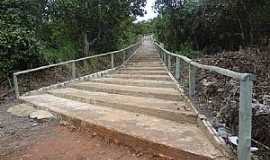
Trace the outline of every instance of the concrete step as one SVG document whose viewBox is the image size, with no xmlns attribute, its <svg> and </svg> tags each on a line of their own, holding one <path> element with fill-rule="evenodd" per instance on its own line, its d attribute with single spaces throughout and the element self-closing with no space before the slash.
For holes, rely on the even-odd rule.
<svg viewBox="0 0 270 160">
<path fill-rule="evenodd" d="M 118 78 L 102 78 L 98 79 L 94 79 L 90 81 L 101 83 L 115 84 L 122 85 L 136 86 L 143 87 L 150 87 L 167 88 L 175 88 L 177 87 L 175 83 L 171 81 L 167 81 L 153 80 L 135 80 L 137 79 L 132 80 L 132 81 L 128 79 Z"/>
<path fill-rule="evenodd" d="M 149 67 L 139 66 L 135 67 L 131 66 L 128 66 L 124 68 L 120 68 L 122 69 L 129 70 L 127 71 L 133 70 L 140 71 L 138 70 L 149 71 L 164 71 L 165 69 L 165 67 L 164 66 L 158 67 Z"/>
<path fill-rule="evenodd" d="M 136 74 L 112 74 L 110 75 L 106 75 L 106 77 L 115 78 L 132 79 L 131 80 L 135 79 L 150 80 L 157 80 L 166 81 L 170 81 L 172 80 L 170 76 L 168 75 L 152 75 Z"/>
<path fill-rule="evenodd" d="M 159 70 L 155 71 L 155 70 L 153 71 L 149 70 L 151 71 L 139 70 L 120 70 L 116 73 L 121 74 L 136 74 L 151 75 L 168 75 L 168 73 L 164 70 Z"/>
<path fill-rule="evenodd" d="M 161 57 L 157 54 L 150 54 L 146 55 L 143 53 L 141 54 L 137 54 L 131 59 L 138 59 L 142 60 L 143 59 L 156 59 Z"/>
<path fill-rule="evenodd" d="M 51 95 L 45 94 L 35 96 L 21 97 L 22 100 L 35 106 L 42 109 L 48 110 L 58 115 L 59 118 L 70 122 L 77 127 L 87 130 L 91 130 L 101 136 L 107 137 L 120 144 L 129 146 L 144 153 L 162 154 L 178 160 L 211 160 L 224 159 L 224 157 L 207 138 L 197 125 L 184 123 L 182 124 L 167 120 L 161 119 L 151 116 L 114 109 L 107 107 L 102 107 L 80 102 L 57 97 Z"/>
<path fill-rule="evenodd" d="M 163 65 L 162 64 L 154 63 L 145 63 L 147 64 L 141 63 L 128 63 L 127 66 L 136 67 L 136 66 L 141 67 L 139 66 L 146 67 L 163 67 Z"/>
<path fill-rule="evenodd" d="M 181 123 L 196 123 L 198 117 L 191 107 L 187 106 L 184 102 L 164 100 L 160 99 L 139 97 L 115 94 L 111 94 L 103 92 L 92 92 L 86 91 L 70 88 L 66 88 L 62 89 L 57 89 L 48 91 L 48 93 L 60 97 L 64 98 L 92 104 L 102 106 L 106 106 L 118 109 L 120 109 L 132 112 L 150 115 L 169 120 L 175 121 Z"/>
<path fill-rule="evenodd" d="M 147 59 L 149 58 L 145 59 L 132 59 L 128 62 L 134 63 L 143 62 L 143 63 L 150 62 L 161 62 L 160 58 L 155 58 Z"/>
<path fill-rule="evenodd" d="M 70 84 L 71 87 L 84 90 L 99 92 L 104 92 L 116 94 L 129 95 L 147 97 L 157 98 L 169 100 L 174 100 L 179 101 L 177 100 L 182 100 L 183 98 L 176 89 L 172 88 L 161 88 L 145 87 L 131 86 L 123 85 L 109 84 L 93 82 L 78 82 L 80 83 L 76 83 Z"/>
</svg>

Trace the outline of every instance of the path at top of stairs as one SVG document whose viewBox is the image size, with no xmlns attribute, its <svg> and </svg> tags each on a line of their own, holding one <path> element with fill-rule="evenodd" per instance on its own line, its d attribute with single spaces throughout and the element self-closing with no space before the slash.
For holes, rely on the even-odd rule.
<svg viewBox="0 0 270 160">
<path fill-rule="evenodd" d="M 92 130 L 96 132 L 100 135 L 115 139 L 121 144 L 127 145 L 137 150 L 166 155 L 175 159 L 184 160 L 209 160 L 207 159 L 220 160 L 227 159 L 223 154 L 223 152 L 217 149 L 208 136 L 198 125 L 198 116 L 191 105 L 185 99 L 183 93 L 180 93 L 175 83 L 171 78 L 165 67 L 161 62 L 158 54 L 155 50 L 151 41 L 147 40 L 143 44 L 138 50 L 136 54 L 131 58 L 127 65 L 104 77 L 87 81 L 74 82 L 65 88 L 53 89 L 44 94 L 21 97 L 22 100 L 39 108 L 49 110 L 56 114 L 60 117 L 73 123 L 75 126 Z"/>
</svg>

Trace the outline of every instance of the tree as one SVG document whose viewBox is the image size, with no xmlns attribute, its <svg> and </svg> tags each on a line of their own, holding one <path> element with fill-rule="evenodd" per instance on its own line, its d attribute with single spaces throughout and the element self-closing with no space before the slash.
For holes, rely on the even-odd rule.
<svg viewBox="0 0 270 160">
<path fill-rule="evenodd" d="M 39 48 L 39 43 L 36 32 L 38 28 L 39 20 L 36 15 L 40 12 L 40 1 L 36 0 L 27 1 L 15 0 L 4 0 L 0 2 L 0 60 L 0 75 L 8 76 L 16 69 L 23 69 L 32 67 L 37 65 L 40 59 L 38 50 Z"/>
<path fill-rule="evenodd" d="M 156 21 L 156 32 L 161 41 L 163 41 L 168 48 L 172 50 L 178 50 L 181 44 L 189 43 L 195 50 L 202 50 L 206 53 L 214 53 L 223 50 L 238 50 L 240 46 L 243 47 L 247 47 L 257 45 L 261 40 L 260 28 L 266 28 L 270 22 L 267 13 L 269 13 L 270 7 L 269 2 L 265 0 L 254 1 L 250 0 L 231 0 L 227 1 L 223 0 L 219 1 L 206 0 L 202 1 L 192 0 L 169 0 L 167 1 L 161 0 L 156 1 L 156 9 L 159 13 L 159 16 Z"/>
<path fill-rule="evenodd" d="M 147 0 L 121 0 L 117 1 L 105 0 L 2 0 L 0 3 L 0 54 L 1 57 L 0 68 L 1 75 L 9 75 L 16 70 L 21 70 L 50 63 L 54 63 L 59 61 L 86 56 L 90 54 L 108 51 L 117 49 L 129 43 L 136 37 L 133 22 L 136 16 L 145 14 L 143 8 Z"/>
</svg>

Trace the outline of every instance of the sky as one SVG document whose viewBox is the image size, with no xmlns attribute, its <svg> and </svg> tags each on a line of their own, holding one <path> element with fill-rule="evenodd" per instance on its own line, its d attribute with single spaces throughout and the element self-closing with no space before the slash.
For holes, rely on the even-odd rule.
<svg viewBox="0 0 270 160">
<path fill-rule="evenodd" d="M 143 17 L 137 17 L 137 21 L 140 21 L 152 19 L 158 15 L 155 13 L 154 14 L 154 9 L 153 7 L 155 3 L 155 0 L 147 0 L 147 3 L 145 9 L 147 11 L 147 15 L 146 13 Z"/>
</svg>

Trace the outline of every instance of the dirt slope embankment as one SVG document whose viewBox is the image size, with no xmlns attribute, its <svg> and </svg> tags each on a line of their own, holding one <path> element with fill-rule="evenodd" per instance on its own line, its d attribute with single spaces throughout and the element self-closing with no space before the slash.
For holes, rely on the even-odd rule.
<svg viewBox="0 0 270 160">
<path fill-rule="evenodd" d="M 252 134 L 254 139 L 270 147 L 270 128 L 269 130 L 270 122 L 270 56 L 269 51 L 261 51 L 253 49 L 248 50 L 244 50 L 236 52 L 226 52 L 213 55 L 207 55 L 197 60 L 199 63 L 217 66 L 239 72 L 248 73 L 252 73 L 256 75 L 257 79 L 254 83 L 253 93 L 253 132 Z M 198 88 L 198 98 L 200 102 L 206 104 L 199 107 L 202 111 L 209 115 L 214 122 L 214 124 L 218 118 L 219 123 L 225 123 L 227 127 L 231 130 L 232 134 L 237 134 L 238 126 L 239 89 L 239 81 L 226 77 L 204 71 L 201 71 L 198 77 L 199 81 Z M 266 159 L 270 157 L 270 152 L 269 150 L 263 154 L 268 156 Z M 264 152 L 265 147 L 261 147 L 263 151 Z"/>
</svg>

